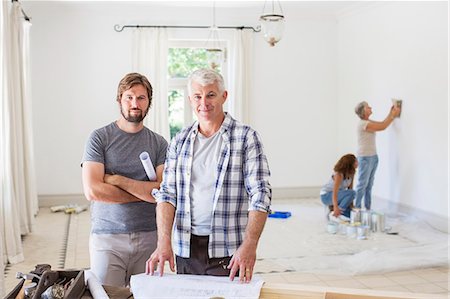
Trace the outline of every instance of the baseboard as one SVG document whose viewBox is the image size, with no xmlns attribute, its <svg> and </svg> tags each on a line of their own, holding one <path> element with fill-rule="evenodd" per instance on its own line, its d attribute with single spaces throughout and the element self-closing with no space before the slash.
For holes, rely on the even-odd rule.
<svg viewBox="0 0 450 299">
<path fill-rule="evenodd" d="M 380 206 L 384 206 L 388 211 L 404 213 L 409 215 L 414 216 L 424 221 L 434 228 L 440 231 L 449 234 L 449 218 L 447 214 L 447 217 L 430 212 L 425 211 L 421 209 L 419 209 L 400 203 L 394 202 L 377 196 L 373 196 L 375 200 L 380 203 Z"/>
<path fill-rule="evenodd" d="M 38 195 L 39 207 L 49 207 L 53 206 L 62 205 L 73 204 L 84 205 L 88 204 L 88 202 L 84 196 L 83 194 L 44 194 L 42 195 Z"/>
<path fill-rule="evenodd" d="M 83 194 L 41 194 L 43 195 L 38 195 L 39 207 L 48 207 L 58 205 L 75 204 L 82 205 L 87 204 L 87 201 Z M 273 198 L 280 199 L 297 199 L 302 198 L 319 197 L 320 187 L 282 187 L 280 188 L 273 188 Z"/>
<path fill-rule="evenodd" d="M 303 198 L 318 197 L 320 192 L 321 187 L 317 186 L 310 186 L 308 187 L 283 187 L 273 188 L 273 198 L 276 199 L 296 199 Z"/>
<path fill-rule="evenodd" d="M 424 211 L 404 204 L 398 203 L 376 196 L 373 198 L 378 202 L 383 202 L 383 205 L 390 211 L 403 213 L 413 215 L 423 220 L 436 229 L 449 234 L 449 218 L 429 212 Z M 299 199 L 304 198 L 319 197 L 320 187 L 318 186 L 311 186 L 309 187 L 283 187 L 273 188 L 273 199 Z M 73 204 L 84 205 L 89 204 L 83 194 L 52 194 L 50 195 L 38 195 L 39 203 L 39 207 L 47 207 L 59 205 Z"/>
</svg>

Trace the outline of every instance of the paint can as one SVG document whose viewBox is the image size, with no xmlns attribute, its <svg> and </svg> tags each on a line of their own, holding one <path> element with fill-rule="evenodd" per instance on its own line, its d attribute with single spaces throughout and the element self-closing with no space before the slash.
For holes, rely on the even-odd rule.
<svg viewBox="0 0 450 299">
<path fill-rule="evenodd" d="M 371 227 L 371 211 L 369 210 L 363 210 L 365 211 L 361 211 L 361 221 L 362 225 Z"/>
<path fill-rule="evenodd" d="M 359 209 L 352 209 L 350 213 L 350 222 L 352 223 L 361 222 L 361 210 Z"/>
<path fill-rule="evenodd" d="M 338 224 L 332 221 L 330 221 L 329 223 L 328 221 L 327 228 L 327 232 L 331 234 L 336 234 L 338 230 Z"/>
<path fill-rule="evenodd" d="M 350 225 L 347 225 L 346 229 L 348 239 L 349 238 L 355 238 L 357 233 L 357 226 L 356 226 L 353 224 L 348 224 Z"/>
<path fill-rule="evenodd" d="M 371 226 L 371 231 L 374 232 L 383 232 L 386 230 L 385 223 L 385 217 L 384 213 L 380 213 L 378 212 L 376 213 L 372 213 Z"/>
<path fill-rule="evenodd" d="M 347 227 L 349 224 L 349 223 L 345 221 L 341 221 L 339 224 L 339 234 L 344 235 L 346 235 L 347 231 Z"/>
<path fill-rule="evenodd" d="M 377 213 L 372 213 L 371 218 L 370 228 L 372 232 L 375 232 L 380 231 L 379 224 L 379 218 Z"/>
<path fill-rule="evenodd" d="M 378 218 L 379 224 L 379 229 L 381 232 L 385 232 L 386 231 L 386 227 L 385 220 L 386 220 L 385 215 L 384 213 L 379 213 L 379 220 Z"/>
<path fill-rule="evenodd" d="M 370 230 L 369 226 L 365 226 L 363 225 L 357 227 L 357 239 L 359 240 L 363 240 L 368 239 L 370 231 Z"/>
</svg>

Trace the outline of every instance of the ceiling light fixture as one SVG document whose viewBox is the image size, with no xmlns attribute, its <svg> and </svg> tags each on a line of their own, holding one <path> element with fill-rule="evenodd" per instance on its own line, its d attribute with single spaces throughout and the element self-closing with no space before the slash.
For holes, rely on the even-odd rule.
<svg viewBox="0 0 450 299">
<path fill-rule="evenodd" d="M 278 9 L 276 12 L 275 1 L 273 0 L 271 2 L 271 12 L 266 12 L 266 6 L 267 0 L 266 0 L 264 4 L 262 15 L 260 17 L 261 27 L 263 34 L 265 40 L 272 46 L 281 40 L 283 34 L 284 28 L 284 17 L 281 5 L 279 1 L 276 1 L 278 5 Z"/>
<path fill-rule="evenodd" d="M 216 25 L 215 0 L 213 2 L 213 21 L 205 47 L 209 57 L 208 58 L 210 65 L 211 69 L 217 69 L 220 65 L 222 61 L 224 61 L 225 56 L 224 49 L 222 46 L 219 35 L 219 29 Z"/>
</svg>

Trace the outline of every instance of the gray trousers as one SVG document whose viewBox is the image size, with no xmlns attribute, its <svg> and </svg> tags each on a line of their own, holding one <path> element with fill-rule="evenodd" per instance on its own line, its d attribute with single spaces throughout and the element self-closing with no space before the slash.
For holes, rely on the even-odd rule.
<svg viewBox="0 0 450 299">
<path fill-rule="evenodd" d="M 157 240 L 157 231 L 151 232 L 141 232 L 125 234 L 91 234 L 89 243 L 91 271 L 96 275 L 102 284 L 111 286 L 124 287 L 128 287 L 131 275 L 145 273 L 145 264 L 147 260 L 156 248 Z"/>
</svg>

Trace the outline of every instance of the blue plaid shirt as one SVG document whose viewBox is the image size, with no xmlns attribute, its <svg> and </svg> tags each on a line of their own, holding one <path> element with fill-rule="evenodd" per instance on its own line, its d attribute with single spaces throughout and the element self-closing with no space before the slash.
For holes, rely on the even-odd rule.
<svg viewBox="0 0 450 299">
<path fill-rule="evenodd" d="M 215 190 L 212 198 L 213 204 L 213 211 L 211 227 L 211 234 L 209 238 L 209 258 L 232 256 L 243 241 L 248 218 L 248 211 L 254 211 L 270 212 L 272 192 L 268 179 L 270 174 L 266 157 L 258 133 L 248 126 L 241 124 L 225 112 L 225 118 L 219 130 L 223 140 L 217 165 L 216 174 Z M 163 179 L 159 190 L 154 189 L 152 194 L 158 203 L 167 202 L 175 206 L 174 241 L 174 251 L 177 256 L 188 258 L 190 254 L 191 220 L 191 201 L 189 195 L 194 141 L 198 132 L 198 121 L 192 125 L 182 130 L 172 139 L 166 157 Z"/>
</svg>

